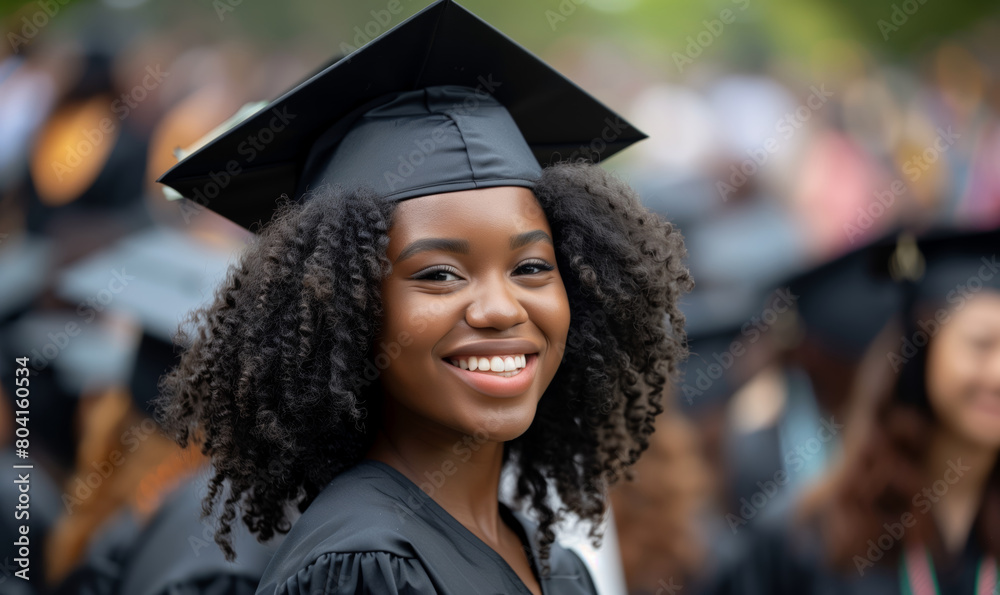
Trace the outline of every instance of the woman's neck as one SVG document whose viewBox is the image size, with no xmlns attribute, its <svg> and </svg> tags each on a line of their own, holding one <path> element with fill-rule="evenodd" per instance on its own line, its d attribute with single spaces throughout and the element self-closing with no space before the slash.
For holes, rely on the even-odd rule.
<svg viewBox="0 0 1000 595">
<path fill-rule="evenodd" d="M 926 479 L 924 494 L 933 504 L 932 512 L 947 551 L 952 554 L 962 551 L 981 503 L 986 483 L 997 461 L 998 451 L 969 441 L 945 428 L 937 427 L 932 434 L 926 470 Z"/>
<path fill-rule="evenodd" d="M 488 543 L 497 543 L 500 539 L 502 521 L 499 514 L 498 495 L 504 443 L 487 440 L 479 436 L 466 435 L 412 418 L 397 422 L 388 416 L 366 456 L 394 467 L 418 486 L 457 520 Z"/>
</svg>

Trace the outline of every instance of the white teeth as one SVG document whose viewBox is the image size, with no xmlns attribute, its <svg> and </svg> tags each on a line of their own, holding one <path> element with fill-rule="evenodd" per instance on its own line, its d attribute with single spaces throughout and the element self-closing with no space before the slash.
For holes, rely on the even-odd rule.
<svg viewBox="0 0 1000 595">
<path fill-rule="evenodd" d="M 526 367 L 526 354 L 513 354 L 504 356 L 471 356 L 459 358 L 449 358 L 448 361 L 453 365 L 462 369 L 473 371 L 508 372 L 514 371 Z"/>
</svg>

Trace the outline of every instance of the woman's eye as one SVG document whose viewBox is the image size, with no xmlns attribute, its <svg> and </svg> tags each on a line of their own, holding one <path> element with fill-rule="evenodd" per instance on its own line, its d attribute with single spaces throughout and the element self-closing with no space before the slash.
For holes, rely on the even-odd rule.
<svg viewBox="0 0 1000 595">
<path fill-rule="evenodd" d="M 519 266 L 517 270 L 520 271 L 527 269 L 526 274 L 537 274 L 541 272 L 554 270 L 554 267 L 546 262 L 542 261 L 530 261 Z"/>
<path fill-rule="evenodd" d="M 443 282 L 459 280 L 460 278 L 456 269 L 449 267 L 439 267 L 426 270 L 414 276 L 414 280 Z M 519 274 L 525 274 L 529 275 L 554 270 L 553 266 L 544 261 L 531 261 L 520 265 L 516 270 Z"/>
<path fill-rule="evenodd" d="M 975 337 L 968 337 L 968 343 L 975 351 L 982 352 L 989 351 L 993 346 L 994 341 L 987 337 Z"/>
<path fill-rule="evenodd" d="M 459 279 L 456 270 L 449 268 L 435 268 L 423 272 L 413 277 L 416 280 L 439 281 L 451 281 Z M 455 278 L 445 278 L 450 275 Z"/>
</svg>

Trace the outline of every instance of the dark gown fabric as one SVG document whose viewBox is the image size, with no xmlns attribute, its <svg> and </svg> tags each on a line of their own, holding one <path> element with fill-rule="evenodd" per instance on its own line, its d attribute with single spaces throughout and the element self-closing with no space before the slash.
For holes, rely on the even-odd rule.
<svg viewBox="0 0 1000 595">
<path fill-rule="evenodd" d="M 267 564 L 276 549 L 276 544 L 261 544 L 241 525 L 234 527 L 233 542 L 238 557 L 234 563 L 228 562 L 212 538 L 213 527 L 200 519 L 201 501 L 207 491 L 207 476 L 197 476 L 175 490 L 144 527 L 139 527 L 131 514 L 123 513 L 107 524 L 92 542 L 85 560 L 60 586 L 56 594 L 131 595 L 252 595 Z"/>
<path fill-rule="evenodd" d="M 713 595 L 893 595 L 901 593 L 899 581 L 899 565 L 897 559 L 884 556 L 872 566 L 863 566 L 863 575 L 853 569 L 846 572 L 837 572 L 827 567 L 820 532 L 813 526 L 792 526 L 789 521 L 768 519 L 757 527 L 744 545 L 743 554 L 719 571 L 707 593 Z M 941 595 L 973 595 L 979 561 L 983 551 L 977 532 L 973 529 L 962 552 L 948 560 L 935 557 L 934 565 Z M 901 551 L 902 544 L 897 542 L 889 550 Z M 862 558 L 867 558 L 868 552 L 862 551 L 857 554 Z M 872 560 L 878 554 L 873 551 Z"/>
<path fill-rule="evenodd" d="M 401 473 L 383 462 L 366 459 L 337 476 L 314 500 L 293 527 L 267 567 L 256 595 L 411 594 L 472 595 L 525 594 L 531 593 L 507 562 Z M 588 570 L 577 554 L 554 543 L 550 556 L 550 576 L 539 580 L 544 595 L 577 595 L 597 593 Z M 500 503 L 500 512 L 526 545 L 530 540 L 531 562 L 537 560 L 536 526 L 530 519 Z"/>
</svg>

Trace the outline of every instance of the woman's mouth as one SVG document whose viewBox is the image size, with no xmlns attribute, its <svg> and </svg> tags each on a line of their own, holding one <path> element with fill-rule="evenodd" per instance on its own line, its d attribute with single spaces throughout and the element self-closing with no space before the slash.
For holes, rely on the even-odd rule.
<svg viewBox="0 0 1000 595">
<path fill-rule="evenodd" d="M 516 354 L 452 357 L 442 359 L 445 365 L 457 375 L 459 379 L 477 391 L 490 396 L 503 398 L 521 395 L 533 385 L 537 365 L 538 353 Z"/>
<path fill-rule="evenodd" d="M 488 373 L 503 377 L 509 377 L 517 375 L 526 365 L 526 354 L 508 354 L 506 355 L 478 356 L 464 356 L 457 358 L 444 358 L 450 364 L 461 369 L 476 372 Z"/>
<path fill-rule="evenodd" d="M 988 415 L 995 416 L 1000 415 L 1000 397 L 995 393 L 985 392 L 981 392 L 973 396 L 972 403 L 975 410 L 980 413 L 984 413 Z"/>
</svg>

